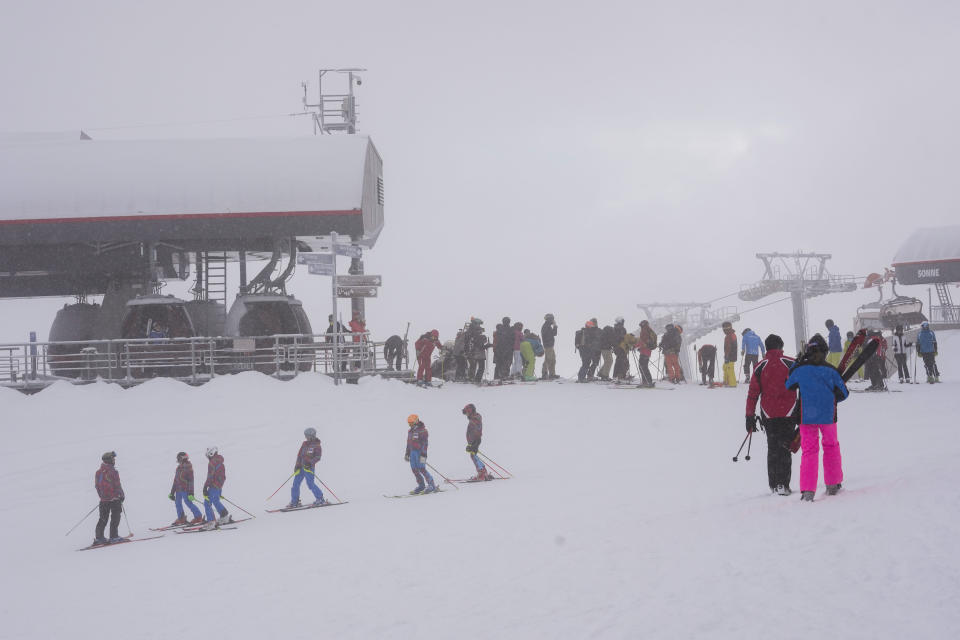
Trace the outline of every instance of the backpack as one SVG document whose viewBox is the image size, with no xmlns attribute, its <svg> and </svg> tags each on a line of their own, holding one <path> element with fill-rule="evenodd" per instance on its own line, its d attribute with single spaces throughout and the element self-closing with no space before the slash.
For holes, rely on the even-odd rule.
<svg viewBox="0 0 960 640">
<path fill-rule="evenodd" d="M 582 328 L 575 331 L 575 348 L 579 348 L 584 346 L 584 339 L 583 330 Z"/>
<path fill-rule="evenodd" d="M 657 336 L 656 332 L 650 329 L 648 335 L 646 347 L 651 351 L 656 349 L 658 340 L 657 341 Z"/>
<path fill-rule="evenodd" d="M 542 343 L 539 339 L 535 339 L 530 341 L 534 351 L 535 356 L 540 357 L 544 356 L 544 349 Z"/>
</svg>

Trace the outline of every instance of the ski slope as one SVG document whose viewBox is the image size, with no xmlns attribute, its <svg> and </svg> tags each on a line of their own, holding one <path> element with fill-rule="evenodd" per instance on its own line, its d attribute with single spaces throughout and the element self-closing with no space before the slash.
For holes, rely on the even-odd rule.
<svg viewBox="0 0 960 640">
<path fill-rule="evenodd" d="M 844 493 L 824 498 L 822 480 L 814 504 L 767 493 L 764 438 L 754 438 L 751 461 L 730 462 L 743 436 L 744 389 L 613 390 L 603 386 L 550 383 L 492 388 L 452 385 L 434 391 L 377 379 L 336 388 L 325 378 L 305 375 L 284 384 L 254 373 L 222 378 L 200 388 L 160 379 L 129 390 L 103 384 L 81 387 L 60 384 L 32 397 L 1 389 L 0 504 L 3 526 L 0 638 L 168 638 L 180 635 L 249 638 L 756 638 L 945 638 L 958 627 L 960 496 L 956 490 L 960 401 L 949 360 L 941 363 L 945 384 L 902 387 L 903 393 L 855 394 L 840 407 L 839 432 L 845 472 Z M 139 536 L 176 518 L 168 495 L 179 450 L 190 452 L 201 489 L 206 467 L 203 450 L 217 444 L 228 467 L 225 496 L 257 515 L 236 530 L 184 535 L 76 554 L 93 539 L 94 515 L 67 538 L 63 535 L 97 500 L 92 481 L 103 451 L 116 449 L 130 526 Z M 417 412 L 430 430 L 429 462 L 450 478 L 474 473 L 464 448 L 466 420 L 459 410 L 472 401 L 484 417 L 483 450 L 516 476 L 508 481 L 450 487 L 438 495 L 391 501 L 381 495 L 407 492 L 415 483 L 403 458 L 407 415 Z M 349 506 L 267 515 L 290 498 L 286 486 L 270 503 L 263 500 L 289 475 L 306 426 L 316 426 L 325 451 L 317 474 Z M 960 348 L 953 336 L 941 336 L 942 354 Z M 793 489 L 798 490 L 799 457 L 795 455 Z"/>
</svg>

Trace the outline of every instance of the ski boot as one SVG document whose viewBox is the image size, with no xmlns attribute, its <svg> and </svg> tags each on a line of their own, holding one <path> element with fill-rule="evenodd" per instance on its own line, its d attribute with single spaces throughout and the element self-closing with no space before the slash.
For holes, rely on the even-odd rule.
<svg viewBox="0 0 960 640">
<path fill-rule="evenodd" d="M 842 487 L 841 483 L 835 483 L 837 484 L 826 485 L 826 495 L 831 495 L 829 496 L 836 495 L 840 491 Z"/>
<path fill-rule="evenodd" d="M 205 520 L 204 520 L 203 516 L 198 516 L 194 518 L 187 524 L 192 525 L 198 525 L 203 524 Z"/>
<path fill-rule="evenodd" d="M 934 378 L 934 383 L 940 383 L 939 375 L 935 375 Z"/>
<path fill-rule="evenodd" d="M 801 491 L 801 501 L 810 501 L 810 502 L 814 501 L 814 497 L 815 493 L 814 491 Z"/>
<path fill-rule="evenodd" d="M 229 513 L 225 513 L 217 520 L 217 524 L 221 526 L 225 524 L 233 523 L 232 515 Z"/>
<path fill-rule="evenodd" d="M 296 501 L 291 501 L 285 508 L 291 509 L 292 508 L 297 508 L 301 506 L 301 502 L 298 498 Z"/>
<path fill-rule="evenodd" d="M 435 485 L 431 484 L 425 489 L 421 492 L 424 494 L 432 493 L 437 491 L 437 487 Z"/>
<path fill-rule="evenodd" d="M 423 493 L 425 489 L 425 487 L 421 485 L 418 485 L 417 487 L 410 491 L 410 495 L 417 495 Z"/>
<path fill-rule="evenodd" d="M 95 537 L 94 542 L 93 540 L 92 546 L 99 546 L 103 545 L 108 544 L 108 540 L 104 537 Z"/>
<path fill-rule="evenodd" d="M 187 520 L 185 516 L 180 516 L 170 525 L 174 527 L 185 525 L 187 524 Z"/>
<path fill-rule="evenodd" d="M 322 497 L 317 499 L 313 502 L 313 506 L 318 507 L 323 506 L 327 504 L 326 500 Z"/>
<path fill-rule="evenodd" d="M 112 537 L 106 542 L 109 544 L 114 544 L 127 541 L 126 540 L 126 539 L 119 536 L 114 536 L 116 537 Z"/>
<path fill-rule="evenodd" d="M 934 383 L 934 377 L 930 375 L 928 375 L 927 378 L 927 383 L 932 384 Z"/>
<path fill-rule="evenodd" d="M 791 491 L 789 486 L 783 485 L 778 485 L 775 490 L 778 495 L 783 496 L 787 496 L 791 495 Z"/>
<path fill-rule="evenodd" d="M 209 531 L 219 527 L 218 519 L 214 519 L 205 522 L 200 528 L 200 530 L 205 531 Z"/>
</svg>

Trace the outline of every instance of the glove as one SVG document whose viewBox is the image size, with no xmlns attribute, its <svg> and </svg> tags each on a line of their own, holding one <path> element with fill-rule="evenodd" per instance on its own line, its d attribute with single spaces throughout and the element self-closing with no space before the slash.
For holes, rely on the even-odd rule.
<svg viewBox="0 0 960 640">
<path fill-rule="evenodd" d="M 298 467 L 296 467 L 293 476 L 299 475 L 302 471 L 302 469 Z"/>
<path fill-rule="evenodd" d="M 206 486 L 204 486 L 202 491 L 202 495 L 206 498 L 208 497 L 208 487 Z"/>
<path fill-rule="evenodd" d="M 172 501 L 176 500 L 175 499 L 174 493 L 172 491 L 168 496 L 168 498 Z"/>
<path fill-rule="evenodd" d="M 404 459 L 407 462 L 411 461 L 410 460 L 410 456 L 409 454 L 405 454 Z"/>
<path fill-rule="evenodd" d="M 478 446 L 473 444 L 467 444 L 465 451 L 469 453 L 474 454 L 478 453 Z"/>
<path fill-rule="evenodd" d="M 757 432 L 757 419 L 756 415 L 747 415 L 746 418 L 746 430 L 748 433 Z"/>
<path fill-rule="evenodd" d="M 189 502 L 193 502 L 195 499 L 194 495 L 190 494 L 186 497 Z"/>
</svg>

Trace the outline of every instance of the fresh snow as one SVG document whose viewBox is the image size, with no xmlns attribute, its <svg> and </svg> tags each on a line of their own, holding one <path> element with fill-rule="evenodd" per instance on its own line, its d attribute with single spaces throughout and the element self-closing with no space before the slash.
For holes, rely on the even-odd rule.
<svg viewBox="0 0 960 640">
<path fill-rule="evenodd" d="M 341 387 L 313 374 L 282 383 L 255 373 L 220 378 L 199 388 L 159 379 L 126 391 L 104 383 L 79 388 L 62 383 L 31 397 L 1 388 L 0 511 L 3 515 L 1 638 L 178 637 L 319 638 L 947 638 L 958 628 L 960 497 L 956 490 L 959 398 L 946 360 L 943 384 L 904 386 L 901 394 L 856 394 L 840 406 L 839 432 L 846 478 L 842 494 L 825 498 L 822 483 L 812 505 L 767 493 L 763 434 L 755 436 L 750 461 L 731 462 L 743 436 L 745 388 L 708 390 L 689 384 L 671 393 L 611 390 L 601 385 L 548 384 L 479 388 L 451 384 L 436 392 L 372 378 Z M 89 553 L 73 552 L 93 540 L 94 515 L 69 536 L 63 535 L 97 500 L 92 481 L 103 451 L 116 449 L 132 531 L 141 535 L 176 518 L 168 494 L 179 450 L 191 453 L 199 491 L 206 473 L 205 447 L 216 444 L 225 456 L 228 476 L 224 495 L 258 516 L 229 532 L 176 536 Z M 464 448 L 466 420 L 459 410 L 472 401 L 484 416 L 483 450 L 516 475 L 510 482 L 467 484 L 424 499 L 386 500 L 381 495 L 407 492 L 415 482 L 403 458 L 407 414 L 418 413 L 430 430 L 429 462 L 452 479 L 474 473 Z M 318 476 L 349 506 L 266 515 L 290 499 L 287 486 L 270 502 L 264 500 L 289 475 L 306 426 L 316 426 L 325 449 Z M 960 349 L 955 336 L 941 334 L 941 354 Z M 798 490 L 799 456 L 794 456 L 793 489 Z"/>
</svg>

